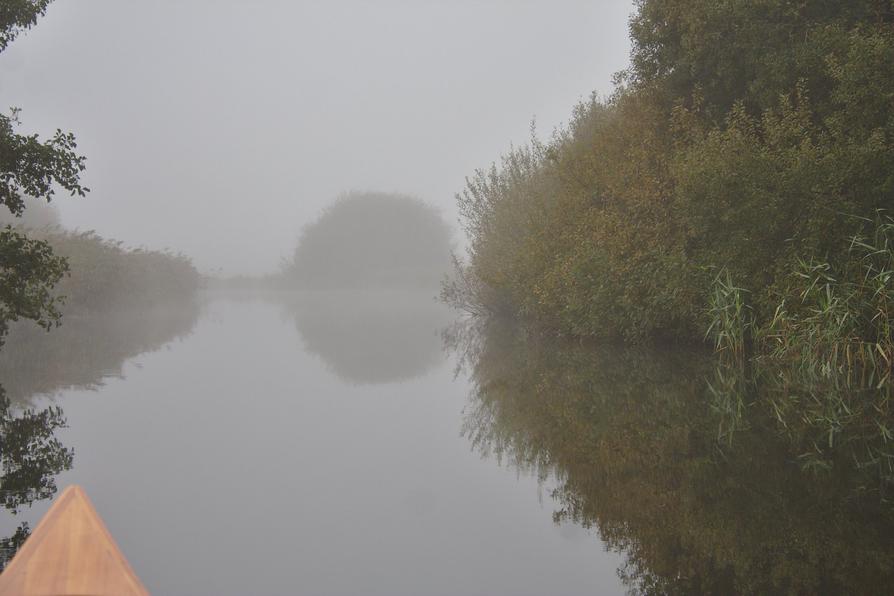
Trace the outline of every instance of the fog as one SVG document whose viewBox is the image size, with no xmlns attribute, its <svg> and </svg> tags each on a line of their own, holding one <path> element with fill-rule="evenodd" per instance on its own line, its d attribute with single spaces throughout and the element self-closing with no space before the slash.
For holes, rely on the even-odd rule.
<svg viewBox="0 0 894 596">
<path fill-rule="evenodd" d="M 894 408 L 894 186 L 894 3 L 875 0 L 692 2 L 677 0 L 155 0 L 0 0 L 0 111 L 0 162 L 0 593 L 124 592 L 194 595 L 288 594 L 421 596 L 669 593 L 887 593 L 894 584 Z M 83 486 L 99 517 L 81 503 L 73 486 Z"/>
<path fill-rule="evenodd" d="M 573 104 L 593 92 L 609 94 L 612 74 L 626 66 L 629 47 L 626 24 L 633 2 L 622 0 L 587 2 L 166 2 L 60 1 L 51 4 L 45 17 L 0 55 L 0 105 L 21 107 L 22 132 L 52 133 L 57 127 L 74 132 L 88 161 L 84 181 L 92 190 L 86 198 L 56 198 L 62 224 L 155 249 L 168 247 L 192 257 L 201 272 L 227 275 L 270 273 L 294 250 L 299 231 L 339 194 L 353 189 L 408 193 L 438 208 L 447 222 L 455 223 L 454 195 L 475 168 L 487 166 L 511 145 L 527 141 L 532 118 L 543 136 L 569 117 Z"/>
</svg>

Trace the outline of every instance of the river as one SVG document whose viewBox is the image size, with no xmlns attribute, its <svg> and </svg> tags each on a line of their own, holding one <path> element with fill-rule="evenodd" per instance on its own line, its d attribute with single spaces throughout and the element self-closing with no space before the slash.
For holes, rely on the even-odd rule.
<svg viewBox="0 0 894 596">
<path fill-rule="evenodd" d="M 98 320 L 72 320 L 45 336 L 28 339 L 14 333 L 6 347 L 1 378 L 16 411 L 59 406 L 68 424 L 53 434 L 73 455 L 69 469 L 44 475 L 60 489 L 74 482 L 83 486 L 141 579 L 153 594 L 444 594 L 611 594 L 625 591 L 618 573 L 624 554 L 607 549 L 595 528 L 553 517 L 556 478 L 497 457 L 470 439 L 470 396 L 474 393 L 469 368 L 457 370 L 457 354 L 443 348 L 442 332 L 453 316 L 427 295 L 390 294 L 374 296 L 211 294 L 194 305 L 148 313 L 121 313 Z M 33 504 L 0 516 L 0 536 L 10 536 L 22 521 L 34 525 L 52 501 L 32 496 Z"/>
</svg>

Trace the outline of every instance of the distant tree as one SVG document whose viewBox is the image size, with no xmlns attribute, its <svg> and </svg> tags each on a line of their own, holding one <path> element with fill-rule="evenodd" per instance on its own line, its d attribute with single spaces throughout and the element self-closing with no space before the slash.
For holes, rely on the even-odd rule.
<svg viewBox="0 0 894 596">
<path fill-rule="evenodd" d="M 284 275 L 287 282 L 309 289 L 414 287 L 419 289 L 436 287 L 450 267 L 450 230 L 436 209 L 413 197 L 397 194 L 366 192 L 344 194 L 325 210 L 318 220 L 307 226 L 303 231 L 291 262 L 285 268 Z"/>
<path fill-rule="evenodd" d="M 9 115 L 0 115 L 0 202 L 13 216 L 20 217 L 24 211 L 26 197 L 50 202 L 58 185 L 71 194 L 83 196 L 89 189 L 81 185 L 80 176 L 85 168 L 85 158 L 76 153 L 76 141 L 74 135 L 58 130 L 50 139 L 42 140 L 36 134 L 24 135 L 17 132 L 19 108 L 12 108 Z M 30 319 L 47 328 L 60 320 L 59 299 L 52 292 L 52 288 L 69 269 L 66 260 L 54 254 L 50 245 L 43 241 L 30 239 L 23 232 L 8 225 L 0 231 L 0 346 L 8 330 L 9 323 L 22 318 Z M 22 32 L 32 27 L 45 12 L 51 0 L 3 0 L 0 4 L 0 52 Z"/>
</svg>

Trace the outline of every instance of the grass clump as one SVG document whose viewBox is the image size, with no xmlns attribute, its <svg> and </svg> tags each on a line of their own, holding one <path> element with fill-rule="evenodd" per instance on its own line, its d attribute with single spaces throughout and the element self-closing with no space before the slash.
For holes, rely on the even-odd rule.
<svg viewBox="0 0 894 596">
<path fill-rule="evenodd" d="M 720 435 L 731 442 L 735 433 L 746 428 L 747 410 L 753 406 L 763 410 L 779 431 L 802 449 L 797 459 L 804 468 L 822 472 L 846 464 L 875 479 L 865 485 L 888 499 L 894 480 L 894 410 L 892 406 L 894 347 L 891 318 L 894 313 L 894 219 L 881 213 L 874 221 L 865 221 L 865 231 L 849 239 L 846 257 L 837 263 L 799 260 L 772 313 L 766 320 L 756 320 L 743 298 L 747 292 L 734 286 L 727 272 L 716 278 L 711 298 L 711 335 L 721 360 L 713 382 L 709 386 L 712 408 L 721 415 Z M 745 348 L 749 334 L 754 337 L 750 350 Z"/>
</svg>

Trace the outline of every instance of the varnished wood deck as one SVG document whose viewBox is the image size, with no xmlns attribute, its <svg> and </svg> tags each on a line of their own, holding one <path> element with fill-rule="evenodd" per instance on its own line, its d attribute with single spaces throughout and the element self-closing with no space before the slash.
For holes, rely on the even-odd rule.
<svg viewBox="0 0 894 596">
<path fill-rule="evenodd" d="M 65 489 L 0 576 L 0 596 L 25 596 L 68 595 L 95 596 L 104 595 L 129 596 L 133 595 L 148 596 L 147 591 L 129 565 L 105 525 L 80 487 L 73 485 Z"/>
</svg>

